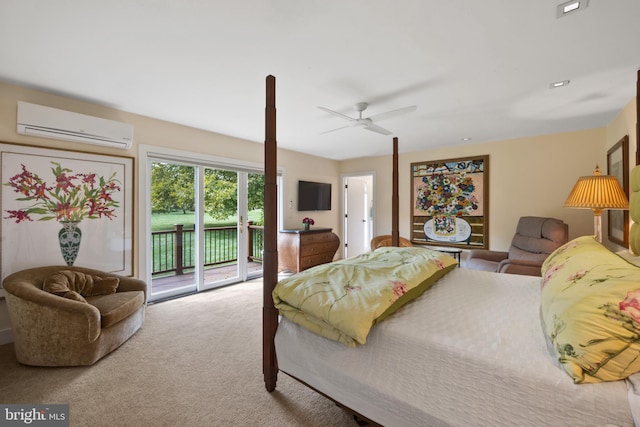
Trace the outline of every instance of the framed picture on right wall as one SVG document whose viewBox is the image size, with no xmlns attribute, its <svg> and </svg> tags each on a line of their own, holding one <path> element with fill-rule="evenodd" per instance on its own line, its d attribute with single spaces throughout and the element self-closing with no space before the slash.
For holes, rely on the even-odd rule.
<svg viewBox="0 0 640 427">
<path fill-rule="evenodd" d="M 620 183 L 627 197 L 629 197 L 629 138 L 627 134 L 611 148 L 607 151 L 607 174 L 616 176 Z M 608 238 L 611 242 L 624 247 L 628 247 L 629 243 L 629 214 L 628 210 L 608 210 Z"/>
</svg>

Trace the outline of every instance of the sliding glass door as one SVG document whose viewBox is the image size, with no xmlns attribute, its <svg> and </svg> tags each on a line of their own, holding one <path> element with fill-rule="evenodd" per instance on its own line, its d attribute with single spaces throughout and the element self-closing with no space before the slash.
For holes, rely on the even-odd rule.
<svg viewBox="0 0 640 427">
<path fill-rule="evenodd" d="M 203 167 L 204 184 L 203 203 L 202 208 L 204 216 L 202 263 L 204 271 L 204 282 L 202 288 L 207 289 L 214 287 L 220 282 L 239 281 L 241 268 L 240 264 L 243 226 L 242 219 L 246 214 L 240 214 L 241 209 L 238 197 L 241 189 L 238 184 L 242 174 L 236 171 L 218 169 Z"/>
<path fill-rule="evenodd" d="M 206 164 L 173 161 L 164 159 L 150 159 L 150 191 L 151 201 L 147 219 L 151 226 L 150 247 L 151 283 L 150 301 L 196 292 L 242 281 L 262 274 L 262 250 L 263 174 Z"/>
<path fill-rule="evenodd" d="M 151 255 L 152 279 L 150 298 L 196 292 L 197 288 L 194 276 L 194 261 L 196 248 L 195 235 L 196 214 L 195 209 L 196 200 L 195 187 L 196 166 L 160 161 L 153 161 L 151 165 L 151 207 L 149 219 L 151 226 Z"/>
<path fill-rule="evenodd" d="M 264 245 L 264 173 L 251 172 L 246 174 L 246 206 L 247 218 L 246 227 L 242 228 L 246 234 L 246 239 L 247 244 L 246 248 L 247 252 L 243 258 L 247 263 L 246 270 L 248 279 L 262 276 L 263 270 L 262 258 Z M 241 223 L 244 221 L 240 218 Z"/>
</svg>

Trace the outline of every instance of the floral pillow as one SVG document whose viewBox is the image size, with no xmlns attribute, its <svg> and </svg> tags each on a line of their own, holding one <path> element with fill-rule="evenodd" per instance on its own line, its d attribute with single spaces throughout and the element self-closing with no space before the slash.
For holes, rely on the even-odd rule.
<svg viewBox="0 0 640 427">
<path fill-rule="evenodd" d="M 544 331 L 550 340 L 564 369 L 573 379 L 575 383 L 590 383 L 620 380 L 640 371 L 640 269 L 609 250 L 591 236 L 584 236 L 571 241 L 559 248 L 547 258 L 542 267 L 541 313 Z"/>
</svg>

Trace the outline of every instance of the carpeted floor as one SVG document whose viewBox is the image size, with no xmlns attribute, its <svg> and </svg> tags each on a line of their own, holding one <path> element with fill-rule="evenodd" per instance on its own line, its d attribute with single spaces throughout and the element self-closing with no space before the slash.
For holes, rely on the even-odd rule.
<svg viewBox="0 0 640 427">
<path fill-rule="evenodd" d="M 266 391 L 263 383 L 261 353 L 262 282 L 259 280 L 152 305 L 147 308 L 145 323 L 135 335 L 118 349 L 91 367 L 49 368 L 26 367 L 16 362 L 12 344 L 0 346 L 0 403 L 51 404 L 70 404 L 70 426 L 355 426 L 353 419 L 333 403 L 283 374 L 279 374 L 277 389 L 272 394 Z"/>
</svg>

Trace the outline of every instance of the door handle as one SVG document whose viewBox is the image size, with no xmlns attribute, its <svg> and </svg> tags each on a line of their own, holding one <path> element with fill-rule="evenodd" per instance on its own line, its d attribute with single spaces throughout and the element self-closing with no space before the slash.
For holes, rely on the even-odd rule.
<svg viewBox="0 0 640 427">
<path fill-rule="evenodd" d="M 239 232 L 242 233 L 243 233 L 243 218 L 242 214 L 239 218 Z"/>
</svg>

